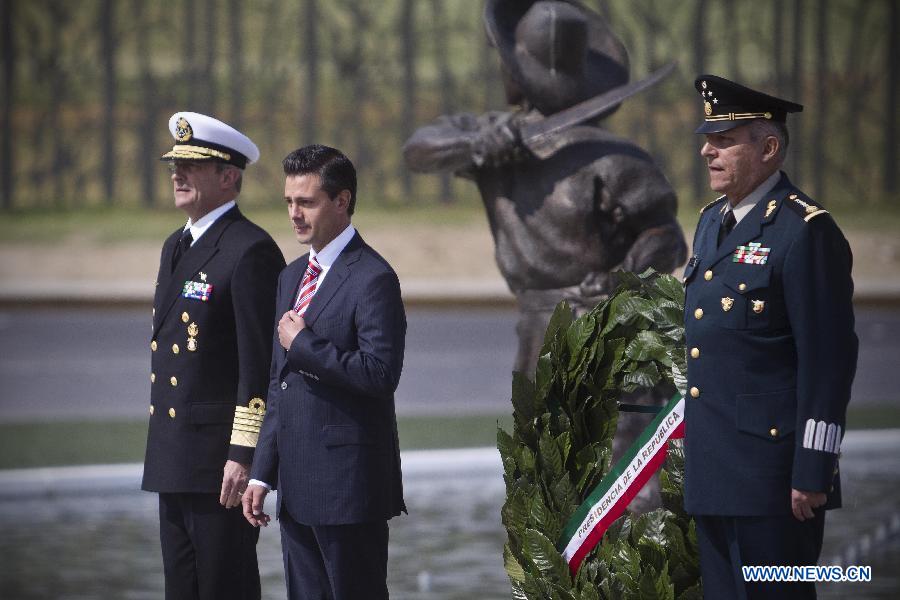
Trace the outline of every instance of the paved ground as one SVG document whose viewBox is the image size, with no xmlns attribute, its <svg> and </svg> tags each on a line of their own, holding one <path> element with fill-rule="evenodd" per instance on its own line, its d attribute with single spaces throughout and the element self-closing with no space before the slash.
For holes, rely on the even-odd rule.
<svg viewBox="0 0 900 600">
<path fill-rule="evenodd" d="M 44 420 L 117 419 L 144 418 L 149 397 L 150 311 L 101 309 L 55 309 L 26 311 L 0 311 L 0 422 Z M 472 309 L 464 310 L 410 309 L 406 360 L 397 397 L 398 412 L 403 415 L 509 413 L 510 372 L 516 341 L 514 330 L 516 315 L 512 310 Z M 900 354 L 900 310 L 865 309 L 858 312 L 857 330 L 861 341 L 860 363 L 854 389 L 854 405 L 898 404 L 898 395 L 893 377 Z"/>
</svg>

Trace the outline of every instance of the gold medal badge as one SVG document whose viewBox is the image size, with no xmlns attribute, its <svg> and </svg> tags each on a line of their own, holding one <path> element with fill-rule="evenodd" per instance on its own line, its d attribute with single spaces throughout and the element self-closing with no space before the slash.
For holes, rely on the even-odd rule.
<svg viewBox="0 0 900 600">
<path fill-rule="evenodd" d="M 765 301 L 761 300 L 752 300 L 752 309 L 754 313 L 759 314 L 763 312 L 765 304 Z"/>
<path fill-rule="evenodd" d="M 721 300 L 721 304 L 723 311 L 727 312 L 730 311 L 734 303 L 734 299 L 730 297 L 722 297 Z"/>
<path fill-rule="evenodd" d="M 175 130 L 175 137 L 178 142 L 188 142 L 192 137 L 193 133 L 192 128 L 188 121 L 183 117 L 179 117 L 176 123 Z"/>
</svg>

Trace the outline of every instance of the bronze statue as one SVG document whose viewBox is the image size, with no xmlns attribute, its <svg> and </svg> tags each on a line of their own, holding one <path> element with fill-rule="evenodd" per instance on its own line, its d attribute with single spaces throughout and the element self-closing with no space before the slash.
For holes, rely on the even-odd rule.
<svg viewBox="0 0 900 600">
<path fill-rule="evenodd" d="M 487 0 L 484 17 L 489 40 L 500 54 L 504 87 L 513 111 L 447 115 L 417 130 L 404 145 L 404 158 L 411 169 L 422 172 L 449 171 L 473 180 L 480 190 L 495 243 L 495 259 L 518 304 L 520 315 L 517 330 L 519 345 L 514 368 L 532 376 L 547 325 L 555 306 L 565 298 L 579 315 L 593 307 L 611 291 L 611 272 L 618 270 L 641 272 L 649 267 L 668 273 L 685 261 L 687 244 L 675 217 L 677 200 L 674 190 L 648 154 L 638 146 L 599 127 L 598 122 L 617 108 L 617 104 L 577 125 L 545 136 L 536 155 L 533 140 L 522 135 L 552 115 L 557 115 L 585 101 L 621 89 L 628 81 L 628 52 L 599 15 L 573 0 Z M 613 452 L 617 457 L 648 422 L 646 415 L 622 415 Z M 631 506 L 643 510 L 655 502 L 645 497 Z"/>
</svg>

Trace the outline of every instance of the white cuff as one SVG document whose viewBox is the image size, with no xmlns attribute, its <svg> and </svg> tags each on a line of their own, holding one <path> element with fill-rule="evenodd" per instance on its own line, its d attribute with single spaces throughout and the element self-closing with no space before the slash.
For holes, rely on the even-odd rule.
<svg viewBox="0 0 900 600">
<path fill-rule="evenodd" d="M 268 484 L 262 481 L 256 479 L 252 479 L 248 481 L 248 486 L 251 485 L 257 485 L 265 488 L 266 490 L 271 491 L 272 487 Z"/>
</svg>

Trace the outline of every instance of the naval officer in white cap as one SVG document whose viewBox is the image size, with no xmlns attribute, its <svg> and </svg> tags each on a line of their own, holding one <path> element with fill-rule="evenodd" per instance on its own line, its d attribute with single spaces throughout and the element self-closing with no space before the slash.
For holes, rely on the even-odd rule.
<svg viewBox="0 0 900 600">
<path fill-rule="evenodd" d="M 258 531 L 246 522 L 239 507 L 265 409 L 272 346 L 271 337 L 277 278 L 286 261 L 270 235 L 244 217 L 235 202 L 241 189 L 243 169 L 259 159 L 259 150 L 247 136 L 215 118 L 192 112 L 177 112 L 168 121 L 175 145 L 160 158 L 170 163 L 175 205 L 189 217 L 163 244 L 154 299 L 152 336 L 148 343 L 151 355 L 149 425 L 142 489 L 159 494 L 160 533 L 167 599 L 259 600 L 261 594 L 256 553 Z"/>
</svg>

